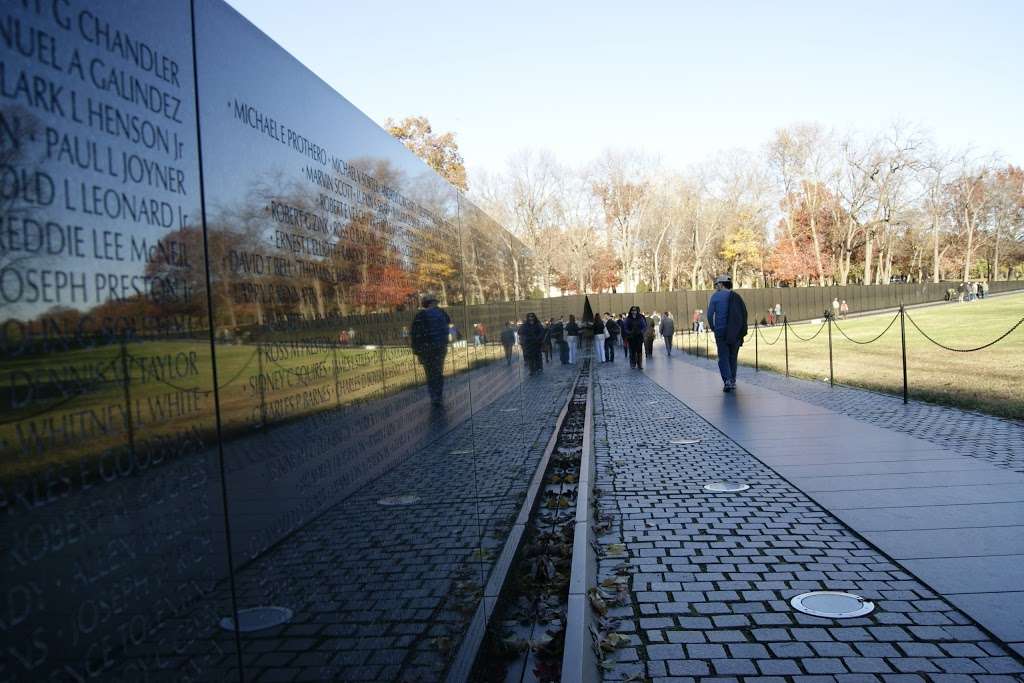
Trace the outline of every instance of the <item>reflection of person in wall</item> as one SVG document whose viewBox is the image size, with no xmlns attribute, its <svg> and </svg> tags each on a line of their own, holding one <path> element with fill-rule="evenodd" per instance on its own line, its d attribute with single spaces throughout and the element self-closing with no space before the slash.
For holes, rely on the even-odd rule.
<svg viewBox="0 0 1024 683">
<path fill-rule="evenodd" d="M 542 372 L 541 346 L 546 334 L 543 326 L 534 313 L 529 312 L 525 321 L 518 331 L 520 341 L 525 359 L 531 375 Z"/>
<path fill-rule="evenodd" d="M 422 304 L 423 308 L 417 313 L 412 323 L 410 335 L 412 348 L 424 369 L 431 402 L 434 406 L 442 405 L 444 375 L 443 376 L 444 364 L 448 346 L 450 319 L 447 313 L 438 307 L 438 300 L 436 296 L 429 294 L 423 297 Z"/>
<path fill-rule="evenodd" d="M 516 338 L 516 333 L 512 326 L 512 322 L 507 322 L 500 336 L 501 342 L 504 349 L 507 365 L 511 365 L 512 361 L 512 353 Z"/>
</svg>

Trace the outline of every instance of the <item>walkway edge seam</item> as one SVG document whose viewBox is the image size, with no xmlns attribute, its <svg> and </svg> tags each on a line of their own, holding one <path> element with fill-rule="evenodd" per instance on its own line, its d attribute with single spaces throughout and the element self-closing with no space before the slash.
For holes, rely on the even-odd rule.
<svg viewBox="0 0 1024 683">
<path fill-rule="evenodd" d="M 456 655 L 445 679 L 446 683 L 464 683 L 469 680 L 476 658 L 506 579 L 518 550 L 527 525 L 535 507 L 547 468 L 559 436 L 561 426 L 568 412 L 580 374 L 578 368 L 568 390 L 564 404 L 556 420 L 550 437 L 532 478 L 522 505 L 483 591 L 480 601 Z"/>
<path fill-rule="evenodd" d="M 584 425 L 573 547 L 561 677 L 562 683 L 592 683 L 600 679 L 597 657 L 592 645 L 588 627 L 595 618 L 587 594 L 588 588 L 596 583 L 597 556 L 594 550 L 595 540 L 592 525 L 592 498 L 596 463 L 593 450 L 593 428 L 594 386 L 597 367 L 592 366 L 588 386 Z"/>
</svg>

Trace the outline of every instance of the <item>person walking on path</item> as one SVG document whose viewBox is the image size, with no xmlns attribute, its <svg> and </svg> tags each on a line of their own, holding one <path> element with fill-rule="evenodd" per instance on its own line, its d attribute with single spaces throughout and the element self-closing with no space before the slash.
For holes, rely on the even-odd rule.
<svg viewBox="0 0 1024 683">
<path fill-rule="evenodd" d="M 665 311 L 660 323 L 659 332 L 664 340 L 668 357 L 672 355 L 672 351 L 674 330 L 674 321 L 669 312 Z"/>
<path fill-rule="evenodd" d="M 542 372 L 541 346 L 546 333 L 543 326 L 533 312 L 527 314 L 525 322 L 519 328 L 519 336 L 527 366 L 531 375 Z"/>
<path fill-rule="evenodd" d="M 747 333 L 747 312 L 745 304 L 740 296 L 732 290 L 732 281 L 728 275 L 722 275 L 715 279 L 715 291 L 709 299 L 707 316 L 715 335 L 720 373 L 723 380 L 723 391 L 730 392 L 735 389 L 738 357 L 739 350 Z"/>
<path fill-rule="evenodd" d="M 507 363 L 510 367 L 512 363 L 512 353 L 516 338 L 516 334 L 511 321 L 506 323 L 506 324 L 500 335 L 500 340 L 504 350 Z"/>
<path fill-rule="evenodd" d="M 782 322 L 783 316 L 783 311 L 781 303 L 776 303 L 774 307 L 774 313 L 776 325 Z"/>
<path fill-rule="evenodd" d="M 552 344 L 560 358 L 560 363 L 564 365 L 568 362 L 568 353 L 566 343 L 564 338 L 565 334 L 565 327 L 563 319 L 560 317 L 558 320 L 554 321 L 550 328 L 550 333 Z"/>
<path fill-rule="evenodd" d="M 580 328 L 576 322 L 574 315 L 569 315 L 569 321 L 565 326 L 565 331 L 568 348 L 568 361 L 570 365 L 576 363 L 580 337 Z"/>
<path fill-rule="evenodd" d="M 650 359 L 653 355 L 653 347 L 659 326 L 660 317 L 655 314 L 651 314 L 646 317 L 646 326 L 644 336 L 644 340 L 645 358 Z"/>
<path fill-rule="evenodd" d="M 618 320 L 620 332 L 620 336 L 622 337 L 623 349 L 624 355 L 628 358 L 629 353 L 628 338 L 626 332 L 626 314 L 619 314 Z"/>
<path fill-rule="evenodd" d="M 438 307 L 438 300 L 435 295 L 427 294 L 422 298 L 422 309 L 415 315 L 410 332 L 410 341 L 412 349 L 424 369 L 431 404 L 436 407 L 443 405 L 444 364 L 448 348 L 450 318 L 444 310 Z"/>
<path fill-rule="evenodd" d="M 630 368 L 643 369 L 643 345 L 647 324 L 646 318 L 642 315 L 638 306 L 633 306 L 624 320 L 624 337 L 628 345 Z"/>
<path fill-rule="evenodd" d="M 620 325 L 611 314 L 606 312 L 605 330 L 606 334 L 606 338 L 604 344 L 604 358 L 605 362 L 614 362 L 615 352 L 615 348 L 618 342 L 618 337 L 620 333 Z"/>
<path fill-rule="evenodd" d="M 840 317 L 845 321 L 849 312 L 849 307 L 845 299 L 841 301 L 840 308 Z"/>
<path fill-rule="evenodd" d="M 840 304 L 838 298 L 834 298 L 832 302 L 832 318 L 833 320 L 837 319 L 840 311 Z"/>
<path fill-rule="evenodd" d="M 605 341 L 606 329 L 605 324 L 601 317 L 601 313 L 596 313 L 594 319 L 592 329 L 593 331 L 594 351 L 597 362 L 605 363 Z"/>
<path fill-rule="evenodd" d="M 698 323 L 700 319 L 700 309 L 695 309 L 692 316 L 692 320 L 691 331 L 696 333 L 698 330 Z"/>
<path fill-rule="evenodd" d="M 554 321 L 550 317 L 546 324 L 543 325 L 545 332 L 542 342 L 542 348 L 544 359 L 547 364 L 551 363 L 553 359 L 552 350 L 552 343 L 551 332 Z"/>
</svg>

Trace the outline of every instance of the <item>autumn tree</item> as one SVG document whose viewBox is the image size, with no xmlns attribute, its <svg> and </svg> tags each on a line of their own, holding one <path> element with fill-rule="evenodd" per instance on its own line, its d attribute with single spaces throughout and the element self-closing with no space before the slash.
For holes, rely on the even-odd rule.
<svg viewBox="0 0 1024 683">
<path fill-rule="evenodd" d="M 634 290 L 639 280 L 640 259 L 643 248 L 642 240 L 645 214 L 650 206 L 655 168 L 653 161 L 636 151 L 616 152 L 608 150 L 600 157 L 591 169 L 591 190 L 600 201 L 609 243 L 615 250 L 622 265 L 624 282 L 627 290 Z"/>
<path fill-rule="evenodd" d="M 411 151 L 450 183 L 465 192 L 468 188 L 465 165 L 453 132 L 434 133 L 429 120 L 422 116 L 409 116 L 397 122 L 389 118 L 385 122 L 385 129 L 394 137 L 400 141 Z"/>
</svg>

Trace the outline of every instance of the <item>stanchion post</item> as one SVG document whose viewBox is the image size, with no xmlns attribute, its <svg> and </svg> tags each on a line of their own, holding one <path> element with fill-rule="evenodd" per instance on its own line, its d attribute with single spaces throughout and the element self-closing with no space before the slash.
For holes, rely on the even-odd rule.
<svg viewBox="0 0 1024 683">
<path fill-rule="evenodd" d="M 789 366 L 788 343 L 788 316 L 784 316 L 784 330 L 785 352 L 785 373 L 786 377 L 789 377 Z"/>
<path fill-rule="evenodd" d="M 908 405 L 908 386 L 907 371 L 906 348 L 905 323 L 905 310 L 902 302 L 899 311 L 900 315 L 901 333 L 902 364 L 903 384 L 903 403 Z"/>
<path fill-rule="evenodd" d="M 265 429 L 267 425 L 267 418 L 265 394 L 265 380 L 263 366 L 263 355 L 261 342 L 257 342 L 258 374 L 258 382 L 260 398 L 260 424 L 261 428 Z"/>
<path fill-rule="evenodd" d="M 334 383 L 336 398 L 336 406 L 340 408 L 341 406 L 340 396 L 339 371 L 340 371 L 337 354 L 337 341 L 332 346 L 333 367 L 334 373 Z"/>
<path fill-rule="evenodd" d="M 121 362 L 123 378 L 123 390 L 125 405 L 125 422 L 127 431 L 130 451 L 134 457 L 135 452 L 135 441 L 133 415 L 131 401 L 130 384 L 131 380 L 130 363 L 126 343 L 122 336 L 121 343 Z"/>
<path fill-rule="evenodd" d="M 834 373 L 833 360 L 832 337 L 832 318 L 831 315 L 827 317 L 828 327 L 829 362 L 830 376 L 830 387 L 834 387 Z"/>
<path fill-rule="evenodd" d="M 755 372 L 759 372 L 758 342 L 758 325 L 755 319 L 754 331 L 755 337 Z"/>
</svg>

